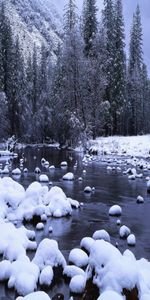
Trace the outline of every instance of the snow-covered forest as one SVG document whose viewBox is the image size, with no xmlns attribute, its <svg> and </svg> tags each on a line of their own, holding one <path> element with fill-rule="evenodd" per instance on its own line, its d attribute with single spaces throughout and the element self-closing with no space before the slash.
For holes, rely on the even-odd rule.
<svg viewBox="0 0 150 300">
<path fill-rule="evenodd" d="M 1 1 L 0 12 L 0 116 L 1 120 L 0 139 L 14 134 L 20 141 L 29 142 L 57 141 L 62 145 L 74 146 L 88 138 L 100 136 L 119 135 L 134 135 L 148 133 L 150 129 L 150 100 L 150 83 L 147 72 L 147 68 L 144 62 L 141 16 L 139 5 L 134 13 L 130 36 L 129 53 L 126 53 L 125 42 L 125 27 L 123 13 L 122 0 L 104 0 L 104 8 L 101 14 L 98 12 L 96 0 L 84 0 L 81 15 L 79 15 L 75 0 L 68 0 L 64 9 L 63 30 L 60 41 L 55 52 L 57 59 L 53 59 L 51 52 L 51 42 L 41 45 L 40 55 L 35 43 L 33 51 L 28 53 L 28 57 L 24 57 L 20 37 L 14 33 L 7 14 L 7 7 L 5 7 L 5 1 Z"/>
</svg>

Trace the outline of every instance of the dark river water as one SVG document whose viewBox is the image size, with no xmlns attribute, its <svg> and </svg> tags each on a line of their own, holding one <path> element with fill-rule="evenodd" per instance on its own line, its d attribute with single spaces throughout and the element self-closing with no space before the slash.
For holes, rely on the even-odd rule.
<svg viewBox="0 0 150 300">
<path fill-rule="evenodd" d="M 103 162 L 98 157 L 93 161 L 87 164 L 82 163 L 83 154 L 53 148 L 43 147 L 36 148 L 28 147 L 18 151 L 18 158 L 11 160 L 12 168 L 18 167 L 20 158 L 24 157 L 24 163 L 23 168 L 27 167 L 29 171 L 27 174 L 22 173 L 20 177 L 13 178 L 21 183 L 25 188 L 33 181 L 38 180 L 38 175 L 34 174 L 35 167 L 39 167 L 43 173 L 47 174 L 51 182 L 55 185 L 59 186 L 63 189 L 67 196 L 77 200 L 83 202 L 83 206 L 77 210 L 73 210 L 72 217 L 57 219 L 49 218 L 45 226 L 44 230 L 36 233 L 36 239 L 38 243 L 44 238 L 47 237 L 57 240 L 59 244 L 59 248 L 67 260 L 70 249 L 75 247 L 79 247 L 81 239 L 86 236 L 92 236 L 95 230 L 106 229 L 110 235 L 112 244 L 118 243 L 121 252 L 128 248 L 135 254 L 137 259 L 144 257 L 150 260 L 150 194 L 147 194 L 145 177 L 150 175 L 150 171 L 144 174 L 143 179 L 137 179 L 133 181 L 128 180 L 128 177 L 121 172 L 112 171 L 108 173 L 107 168 L 108 164 Z M 119 238 L 119 228 L 116 224 L 117 218 L 108 216 L 109 207 L 115 204 L 119 204 L 122 208 L 123 212 L 121 219 L 122 225 L 127 225 L 136 236 L 136 246 L 131 248 L 127 246 L 127 241 Z M 69 292 L 68 285 L 64 282 L 62 278 L 58 278 L 58 282 L 47 291 L 50 297 L 61 291 L 65 296 L 65 300 L 69 300 Z M 15 291 L 9 291 L 5 285 L 1 283 L 0 288 L 0 299 L 5 296 L 8 299 L 15 299 Z M 41 166 L 41 160 L 42 156 L 49 161 L 50 165 L 55 165 L 56 169 L 51 171 Z M 75 174 L 75 181 L 71 182 L 63 181 L 61 176 L 70 171 Z M 89 195 L 84 194 L 84 187 L 87 186 L 95 187 L 95 191 Z M 138 195 L 143 196 L 145 200 L 144 204 L 139 205 L 135 202 Z M 60 169 L 60 163 L 65 160 L 68 162 L 68 169 Z M 122 170 L 128 169 L 123 158 L 120 166 Z M 48 230 L 49 226 L 53 226 L 53 232 L 49 234 Z M 32 225 L 27 225 L 28 228 L 36 230 Z M 5 160 L 1 158 L 0 163 L 5 164 Z M 83 181 L 79 183 L 78 178 L 83 177 Z M 73 167 L 77 161 L 77 169 Z M 111 165 L 116 167 L 116 161 Z M 88 171 L 83 175 L 83 170 Z M 35 254 L 29 253 L 30 257 Z M 76 297 L 75 299 L 81 299 Z"/>
</svg>

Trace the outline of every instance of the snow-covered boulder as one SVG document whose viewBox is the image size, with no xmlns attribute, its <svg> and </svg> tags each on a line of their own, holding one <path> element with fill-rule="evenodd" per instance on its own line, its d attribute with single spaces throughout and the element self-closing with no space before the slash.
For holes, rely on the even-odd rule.
<svg viewBox="0 0 150 300">
<path fill-rule="evenodd" d="M 110 236 L 106 230 L 102 229 L 103 230 L 99 230 L 95 231 L 92 237 L 94 240 L 101 239 L 106 240 L 104 241 L 110 242 Z"/>
<path fill-rule="evenodd" d="M 143 197 L 139 195 L 137 198 L 137 203 L 140 204 L 144 203 L 144 198 Z"/>
<path fill-rule="evenodd" d="M 45 203 L 49 204 L 47 208 L 49 215 L 56 217 L 62 217 L 73 214 L 72 213 L 72 210 L 70 202 L 61 188 L 57 187 L 52 187 L 50 191 L 46 194 L 45 199 Z"/>
<path fill-rule="evenodd" d="M 64 257 L 60 251 L 58 247 L 58 245 L 57 241 L 46 238 L 43 240 L 42 240 L 37 249 L 35 255 L 33 259 L 33 263 L 36 264 L 42 271 L 46 266 L 57 267 L 62 266 L 63 268 L 66 264 L 66 262 Z"/>
<path fill-rule="evenodd" d="M 68 173 L 63 176 L 63 180 L 73 181 L 75 178 L 74 179 L 74 174 L 70 172 Z"/>
<path fill-rule="evenodd" d="M 84 188 L 84 192 L 87 193 L 91 193 L 92 192 L 92 188 L 89 186 L 88 186 Z"/>
<path fill-rule="evenodd" d="M 67 276 L 67 277 L 71 278 L 77 275 L 83 275 L 84 277 L 85 273 L 81 268 L 80 268 L 76 266 L 72 265 L 67 265 L 69 266 L 65 266 L 63 273 L 63 275 Z"/>
<path fill-rule="evenodd" d="M 69 256 L 68 260 L 75 265 L 82 268 L 83 267 L 85 267 L 88 263 L 88 256 L 83 250 L 76 248 L 75 248 L 71 250 Z"/>
<path fill-rule="evenodd" d="M 68 165 L 69 164 L 65 161 L 64 161 L 62 162 L 61 163 L 61 167 L 67 167 Z"/>
<path fill-rule="evenodd" d="M 93 278 L 93 283 L 95 283 L 102 293 L 107 290 L 111 290 L 121 294 L 123 289 L 131 290 L 135 288 L 139 279 L 138 270 L 136 263 L 133 259 L 127 256 L 123 256 L 118 249 L 109 243 L 102 240 L 96 240 L 91 249 L 89 259 L 89 264 L 87 269 L 88 277 L 92 277 L 94 273 L 95 274 Z M 113 299 L 111 298 L 103 298 L 106 299 Z"/>
<path fill-rule="evenodd" d="M 47 175 L 45 174 L 41 174 L 39 177 L 39 181 L 42 182 L 49 182 L 49 179 Z"/>
<path fill-rule="evenodd" d="M 113 300 L 124 300 L 124 299 L 122 295 L 117 293 L 117 292 L 109 290 L 104 292 L 98 297 L 98 299 L 96 300 L 110 300 L 108 299 Z"/>
<path fill-rule="evenodd" d="M 130 246 L 135 246 L 136 244 L 136 239 L 134 234 L 130 234 L 127 238 L 127 244 Z"/>
<path fill-rule="evenodd" d="M 55 170 L 55 166 L 54 165 L 50 165 L 52 166 L 49 166 L 49 170 Z"/>
<path fill-rule="evenodd" d="M 54 275 L 53 270 L 51 266 L 46 266 L 41 272 L 39 280 L 41 286 L 42 285 L 50 286 L 52 282 L 53 278 Z"/>
<path fill-rule="evenodd" d="M 70 282 L 69 287 L 71 292 L 74 293 L 79 294 L 83 293 L 86 285 L 86 280 L 85 276 L 81 275 L 77 275 L 73 277 Z"/>
<path fill-rule="evenodd" d="M 11 275 L 8 282 L 8 288 L 15 288 L 19 295 L 25 296 L 26 295 L 33 292 L 36 289 L 39 275 L 39 269 L 37 265 L 31 262 L 25 256 L 25 259 L 21 259 L 16 261 L 12 263 L 11 268 Z"/>
<path fill-rule="evenodd" d="M 11 262 L 8 260 L 4 260 L 0 262 L 0 281 L 4 281 L 8 280 L 11 274 Z"/>
<path fill-rule="evenodd" d="M 21 175 L 21 170 L 19 168 L 15 168 L 17 169 L 12 170 L 12 175 Z"/>
<path fill-rule="evenodd" d="M 131 231 L 130 230 L 127 226 L 123 225 L 122 227 L 121 225 L 119 232 L 120 238 L 126 238 L 130 235 Z"/>
<path fill-rule="evenodd" d="M 40 223 L 37 224 L 36 227 L 37 230 L 43 230 L 44 228 L 44 224 L 40 222 Z"/>
<path fill-rule="evenodd" d="M 114 216 L 120 216 L 122 213 L 122 208 L 118 205 L 113 205 L 109 210 L 109 215 Z"/>
<path fill-rule="evenodd" d="M 70 203 L 72 208 L 76 208 L 76 209 L 80 207 L 80 203 L 78 201 L 71 198 L 66 198 L 68 199 Z"/>
<path fill-rule="evenodd" d="M 84 249 L 89 253 L 90 253 L 91 246 L 93 245 L 94 241 L 94 239 L 90 237 L 85 237 L 81 240 L 80 245 L 80 247 Z"/>
<path fill-rule="evenodd" d="M 150 193 L 150 179 L 147 183 L 147 192 Z"/>
<path fill-rule="evenodd" d="M 49 296 L 44 292 L 43 291 L 39 291 L 37 292 L 31 293 L 28 295 L 24 297 L 17 297 L 16 300 L 51 300 Z"/>
</svg>

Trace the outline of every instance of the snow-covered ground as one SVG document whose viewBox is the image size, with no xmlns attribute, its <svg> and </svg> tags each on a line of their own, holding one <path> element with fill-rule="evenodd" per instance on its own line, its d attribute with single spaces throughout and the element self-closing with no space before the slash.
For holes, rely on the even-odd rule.
<svg viewBox="0 0 150 300">
<path fill-rule="evenodd" d="M 98 151 L 98 154 L 106 154 L 110 155 L 111 154 L 128 156 L 129 155 L 133 156 L 146 157 L 150 157 L 150 135 L 145 135 L 141 136 L 130 136 L 124 137 L 120 136 L 104 137 L 97 138 L 96 140 L 90 140 L 89 143 L 88 148 L 91 149 Z"/>
</svg>

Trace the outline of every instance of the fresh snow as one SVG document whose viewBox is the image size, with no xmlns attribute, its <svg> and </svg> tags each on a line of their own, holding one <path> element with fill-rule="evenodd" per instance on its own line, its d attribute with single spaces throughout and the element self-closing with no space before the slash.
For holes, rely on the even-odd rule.
<svg viewBox="0 0 150 300">
<path fill-rule="evenodd" d="M 77 266 L 83 268 L 81 267 L 85 267 L 88 263 L 88 256 L 83 250 L 76 248 L 75 248 L 71 250 L 69 256 L 69 262 L 70 262 Z"/>
<path fill-rule="evenodd" d="M 114 216 L 120 216 L 122 213 L 122 209 L 119 205 L 116 205 L 112 206 L 109 210 L 109 215 Z"/>
<path fill-rule="evenodd" d="M 81 275 L 75 275 L 71 280 L 69 285 L 70 289 L 71 292 L 79 294 L 83 293 L 86 285 L 86 280 L 85 276 Z"/>
<path fill-rule="evenodd" d="M 17 297 L 16 300 L 51 300 L 49 296 L 45 293 L 45 292 L 42 291 L 38 292 L 32 293 L 24 297 Z"/>
<path fill-rule="evenodd" d="M 91 146 L 95 148 L 100 155 L 104 155 L 105 153 L 109 155 L 111 154 L 120 155 L 130 156 L 145 157 L 145 158 L 150 156 L 150 135 L 145 135 L 141 136 L 133 136 L 121 137 L 123 136 L 103 137 L 98 138 L 95 140 L 90 140 L 89 143 L 89 150 Z"/>
</svg>

